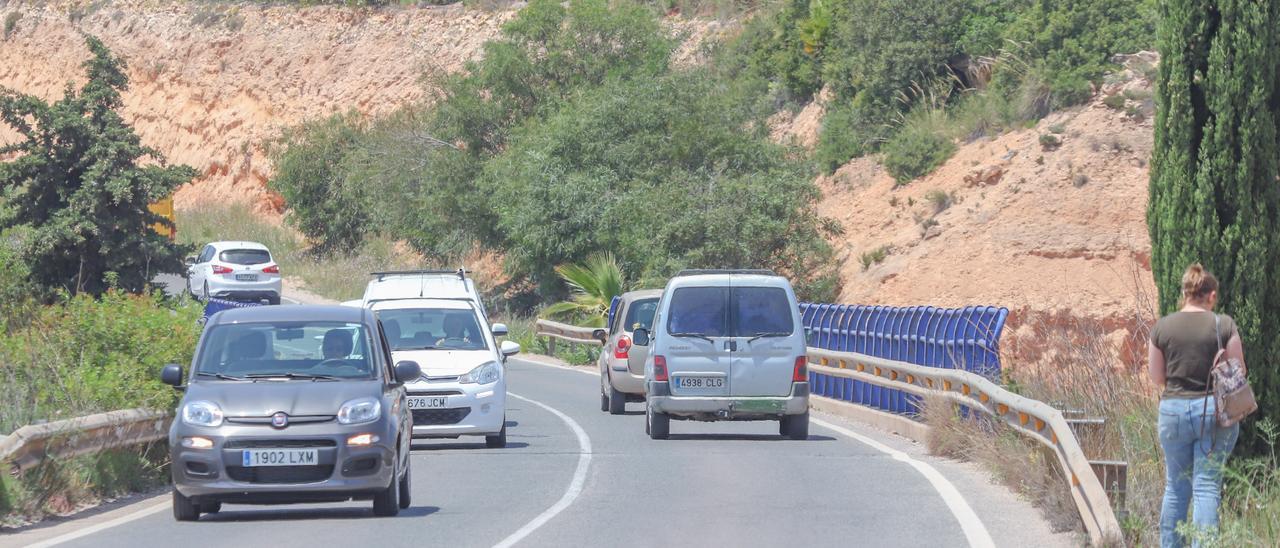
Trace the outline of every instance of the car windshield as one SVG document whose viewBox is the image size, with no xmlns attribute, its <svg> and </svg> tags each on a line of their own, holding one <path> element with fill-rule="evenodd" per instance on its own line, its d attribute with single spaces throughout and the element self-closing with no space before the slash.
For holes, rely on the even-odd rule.
<svg viewBox="0 0 1280 548">
<path fill-rule="evenodd" d="M 204 338 L 195 372 L 196 376 L 229 379 L 281 378 L 312 379 L 318 378 L 359 379 L 373 378 L 375 369 L 371 365 L 367 332 L 360 323 L 318 322 L 261 322 L 212 326 Z"/>
<path fill-rule="evenodd" d="M 414 308 L 412 309 L 390 309 L 378 311 L 378 316 L 382 323 L 388 342 L 393 350 L 418 350 L 427 349 L 466 350 L 487 350 L 488 346 L 474 310 L 470 309 L 444 308 Z"/>
<path fill-rule="evenodd" d="M 667 330 L 673 335 L 685 335 L 711 337 L 754 337 L 764 335 L 789 335 L 794 332 L 794 321 L 790 303 L 786 291 L 780 288 L 767 287 L 687 287 L 677 289 L 672 293 Z"/>
<path fill-rule="evenodd" d="M 658 302 L 658 298 L 635 301 L 629 306 L 623 326 L 623 330 L 633 332 L 638 329 L 651 329 L 654 317 L 657 310 Z"/>
<path fill-rule="evenodd" d="M 241 265 L 252 265 L 269 263 L 271 260 L 269 252 L 265 250 L 247 249 L 228 249 L 220 253 L 219 260 L 225 263 Z"/>
</svg>

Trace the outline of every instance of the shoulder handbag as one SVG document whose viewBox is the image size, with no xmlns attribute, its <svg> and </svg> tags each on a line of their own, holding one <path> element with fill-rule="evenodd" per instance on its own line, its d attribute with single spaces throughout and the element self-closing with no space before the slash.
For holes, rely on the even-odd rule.
<svg viewBox="0 0 1280 548">
<path fill-rule="evenodd" d="M 1253 392 L 1247 380 L 1245 368 L 1239 359 L 1228 358 L 1222 344 L 1220 330 L 1220 318 L 1215 313 L 1215 341 L 1219 347 L 1206 382 L 1216 403 L 1216 424 L 1225 428 L 1236 424 L 1257 410 L 1257 403 Z M 1206 394 L 1205 405 L 1207 409 L 1208 394 Z"/>
</svg>

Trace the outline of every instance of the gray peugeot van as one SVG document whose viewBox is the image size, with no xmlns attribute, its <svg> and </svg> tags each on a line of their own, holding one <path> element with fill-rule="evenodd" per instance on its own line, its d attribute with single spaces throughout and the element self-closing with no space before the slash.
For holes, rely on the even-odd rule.
<svg viewBox="0 0 1280 548">
<path fill-rule="evenodd" d="M 639 329 L 634 333 L 633 344 L 650 349 L 644 366 L 647 408 L 646 432 L 654 439 L 667 439 L 671 420 L 779 420 L 781 434 L 797 440 L 808 438 L 809 385 L 807 375 L 806 339 L 794 291 L 787 279 L 765 270 L 687 270 L 672 278 L 664 289 L 651 330 Z"/>
<path fill-rule="evenodd" d="M 406 401 L 405 383 L 422 375 L 417 363 L 406 361 L 394 365 L 381 325 L 368 309 L 337 306 L 267 306 L 227 310 L 213 315 L 203 331 L 188 378 L 179 365 L 164 366 L 162 380 L 184 392 L 169 434 L 174 516 L 177 521 L 194 521 L 203 513 L 218 513 L 223 503 L 262 504 L 372 500 L 374 515 L 392 516 L 410 505 L 410 459 L 412 420 Z"/>
</svg>

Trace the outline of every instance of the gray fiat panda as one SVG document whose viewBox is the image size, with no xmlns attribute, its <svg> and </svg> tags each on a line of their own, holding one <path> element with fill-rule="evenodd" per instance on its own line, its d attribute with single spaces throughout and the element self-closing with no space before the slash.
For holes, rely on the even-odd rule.
<svg viewBox="0 0 1280 548">
<path fill-rule="evenodd" d="M 173 513 L 177 521 L 194 521 L 203 513 L 218 513 L 223 503 L 266 504 L 371 500 L 375 516 L 392 516 L 410 505 L 410 457 L 412 424 L 404 384 L 421 376 L 419 365 L 408 360 L 394 365 L 380 323 L 368 309 L 337 306 L 265 306 L 222 311 L 212 316 L 204 329 L 188 377 L 179 365 L 164 366 L 161 380 L 185 392 L 170 430 Z"/>
<path fill-rule="evenodd" d="M 685 270 L 670 280 L 662 294 L 651 330 L 639 329 L 634 334 L 633 344 L 650 349 L 644 367 L 647 409 L 646 432 L 654 439 L 668 438 L 671 419 L 709 421 L 732 420 L 778 420 L 780 434 L 799 440 L 808 438 L 809 396 L 805 335 L 795 294 L 788 280 L 767 270 Z"/>
</svg>

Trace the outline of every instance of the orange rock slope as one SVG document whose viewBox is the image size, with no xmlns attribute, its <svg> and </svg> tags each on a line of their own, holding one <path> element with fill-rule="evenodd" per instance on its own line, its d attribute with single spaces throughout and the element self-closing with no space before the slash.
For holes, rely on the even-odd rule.
<svg viewBox="0 0 1280 548">
<path fill-rule="evenodd" d="M 48 2 L 41 5 L 13 4 L 0 8 L 0 18 L 14 11 L 23 13 L 7 39 L 0 39 L 0 86 L 52 100 L 60 97 L 67 82 L 82 82 L 81 62 L 89 56 L 78 33 L 95 34 L 128 62 L 132 88 L 125 94 L 124 114 L 147 144 L 159 150 L 171 161 L 193 165 L 203 174 L 178 192 L 175 204 L 182 209 L 200 200 L 252 202 L 265 212 L 281 207 L 263 188 L 271 170 L 264 146 L 286 126 L 353 108 L 366 113 L 381 113 L 423 96 L 422 74 L 430 69 L 453 71 L 478 55 L 482 43 L 494 36 L 512 11 L 476 11 L 457 5 L 441 7 L 373 9 L 239 5 L 214 3 L 119 0 L 107 3 Z M 0 132 L 0 142 L 13 136 Z"/>
</svg>

